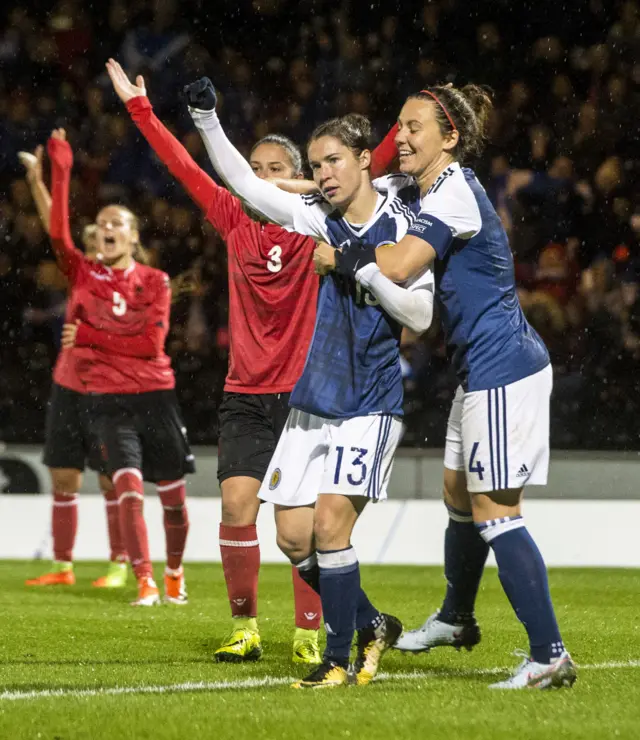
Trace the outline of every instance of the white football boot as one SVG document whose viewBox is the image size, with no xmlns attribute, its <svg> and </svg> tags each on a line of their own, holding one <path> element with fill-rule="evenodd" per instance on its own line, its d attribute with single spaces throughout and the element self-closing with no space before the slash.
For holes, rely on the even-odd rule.
<svg viewBox="0 0 640 740">
<path fill-rule="evenodd" d="M 442 646 L 450 646 L 459 650 L 463 647 L 469 651 L 480 642 L 481 636 L 480 630 L 475 620 L 471 623 L 451 625 L 438 620 L 438 611 L 429 617 L 421 627 L 407 632 L 403 632 L 393 646 L 396 649 L 409 652 L 429 652 L 432 648 Z"/>
<path fill-rule="evenodd" d="M 571 688 L 577 677 L 576 668 L 568 651 L 563 651 L 561 655 L 549 664 L 535 662 L 527 655 L 522 662 L 508 679 L 489 685 L 490 689 L 524 689 L 528 688 L 545 689 L 566 687 Z"/>
</svg>

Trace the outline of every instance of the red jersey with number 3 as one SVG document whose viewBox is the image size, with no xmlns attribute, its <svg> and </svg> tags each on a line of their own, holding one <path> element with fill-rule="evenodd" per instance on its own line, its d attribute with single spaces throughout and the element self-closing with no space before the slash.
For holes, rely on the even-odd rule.
<svg viewBox="0 0 640 740">
<path fill-rule="evenodd" d="M 225 241 L 228 249 L 230 358 L 225 390 L 242 393 L 275 393 L 290 392 L 302 373 L 315 322 L 319 279 L 314 273 L 312 261 L 314 242 L 308 237 L 287 231 L 279 226 L 252 220 L 244 211 L 240 200 L 218 185 L 200 169 L 177 139 L 168 131 L 154 114 L 147 97 L 135 97 L 126 104 L 133 120 L 156 153 L 203 211 L 206 218 Z"/>
</svg>

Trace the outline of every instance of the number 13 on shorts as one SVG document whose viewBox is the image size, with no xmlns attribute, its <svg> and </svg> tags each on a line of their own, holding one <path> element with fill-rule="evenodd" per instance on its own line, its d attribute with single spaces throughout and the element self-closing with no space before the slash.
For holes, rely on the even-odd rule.
<svg viewBox="0 0 640 740">
<path fill-rule="evenodd" d="M 342 420 L 330 429 L 331 442 L 320 492 L 325 493 L 338 493 L 349 496 L 363 496 L 376 500 L 386 498 L 386 489 L 396 448 L 399 441 L 401 426 L 400 420 L 387 414 Z"/>
</svg>

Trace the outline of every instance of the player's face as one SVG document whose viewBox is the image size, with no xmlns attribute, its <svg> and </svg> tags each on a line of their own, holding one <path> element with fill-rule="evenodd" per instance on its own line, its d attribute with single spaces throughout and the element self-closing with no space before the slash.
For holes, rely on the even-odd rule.
<svg viewBox="0 0 640 740">
<path fill-rule="evenodd" d="M 96 221 L 97 228 L 96 233 L 96 239 L 97 251 L 102 255 L 102 259 L 105 264 L 111 265 L 126 257 L 131 256 L 134 252 L 139 235 L 133 226 L 129 212 L 117 206 L 108 206 L 99 212 Z"/>
<path fill-rule="evenodd" d="M 281 146 L 275 143 L 267 142 L 256 147 L 252 153 L 250 159 L 250 164 L 253 171 L 260 179 L 278 178 L 289 179 L 297 177 L 287 151 Z"/>
<path fill-rule="evenodd" d="M 417 99 L 411 99 L 406 102 L 401 111 L 398 120 L 398 130 L 395 140 L 399 155 L 400 171 L 406 174 L 418 176 L 430 168 L 441 156 L 443 151 L 447 151 L 455 145 L 457 138 L 452 142 L 450 136 L 443 137 L 438 123 L 435 116 L 435 103 Z"/>
<path fill-rule="evenodd" d="M 308 149 L 309 164 L 312 170 L 314 181 L 328 201 L 337 208 L 346 207 L 353 201 L 362 183 L 362 172 L 367 169 L 369 152 L 365 151 L 358 156 L 338 139 L 331 136 L 322 136 L 310 143 Z"/>
</svg>

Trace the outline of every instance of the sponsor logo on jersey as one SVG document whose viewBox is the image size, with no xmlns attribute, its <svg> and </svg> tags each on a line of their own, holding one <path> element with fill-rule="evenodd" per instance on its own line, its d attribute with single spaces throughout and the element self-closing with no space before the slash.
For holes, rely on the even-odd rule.
<svg viewBox="0 0 640 740">
<path fill-rule="evenodd" d="M 272 490 L 276 489 L 280 483 L 281 479 L 281 471 L 278 467 L 273 472 L 270 479 L 269 485 L 269 489 Z"/>
</svg>

